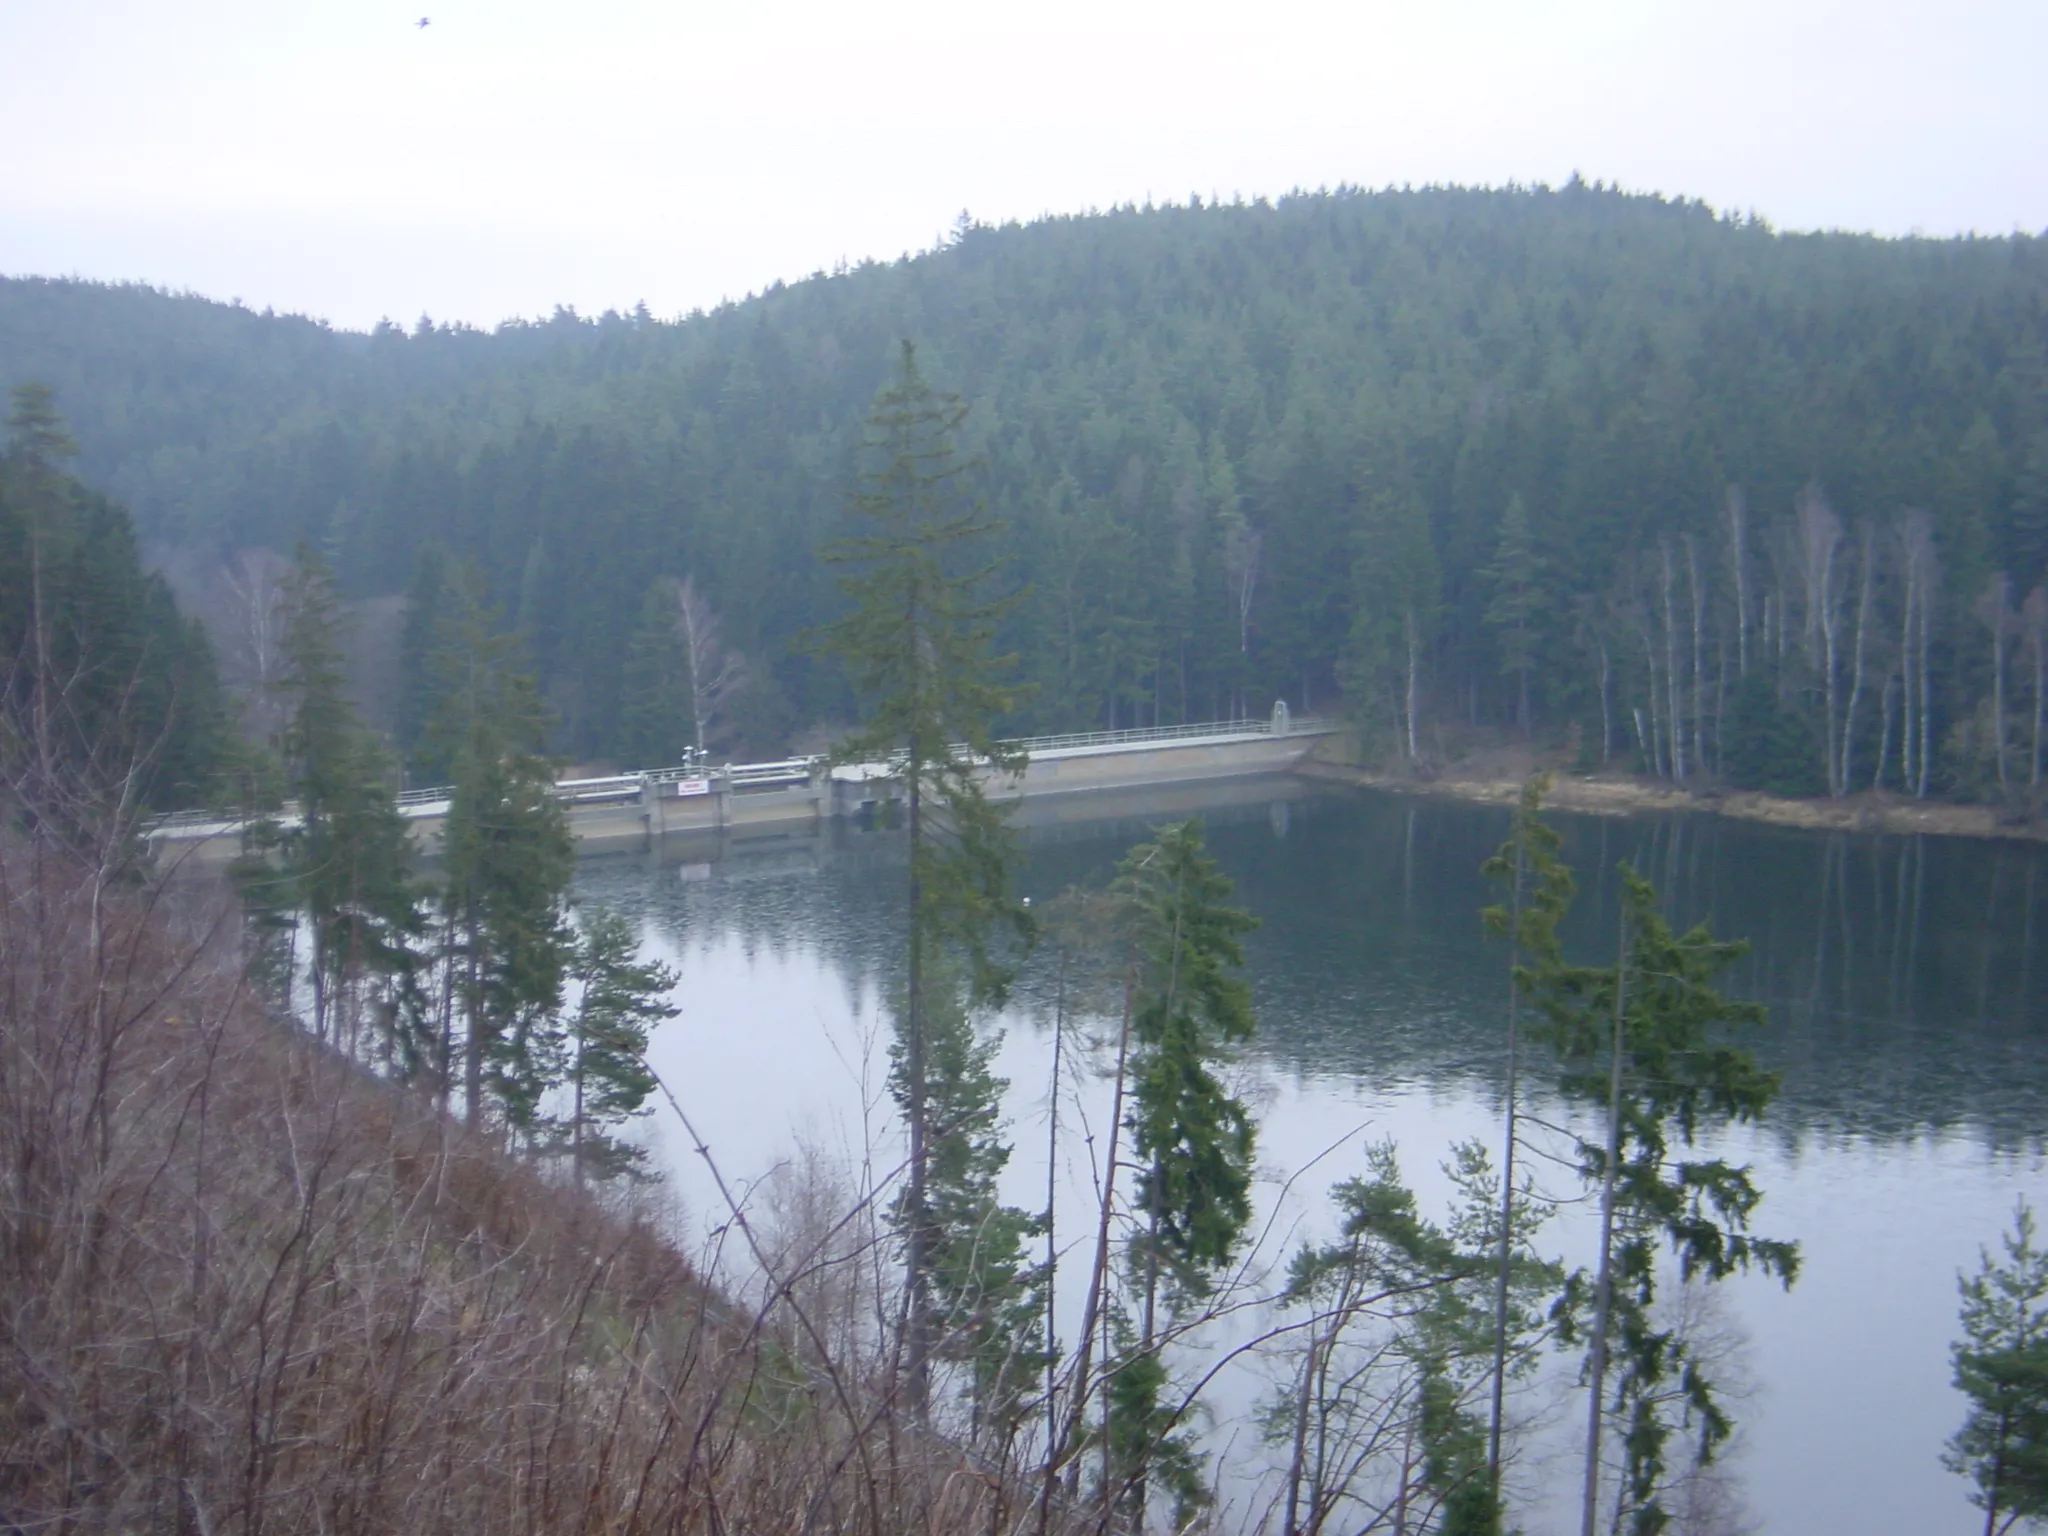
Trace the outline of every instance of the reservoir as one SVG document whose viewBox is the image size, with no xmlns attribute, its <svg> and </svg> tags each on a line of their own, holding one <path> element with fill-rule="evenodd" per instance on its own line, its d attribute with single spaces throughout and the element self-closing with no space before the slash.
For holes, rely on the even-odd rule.
<svg viewBox="0 0 2048 1536">
<path fill-rule="evenodd" d="M 1732 990 L 1769 1005 L 1769 1022 L 1751 1042 L 1784 1084 L 1765 1124 L 1709 1146 L 1752 1163 L 1765 1196 L 1754 1229 L 1801 1243 L 1804 1272 L 1791 1292 L 1751 1279 L 1724 1286 L 1744 1392 L 1732 1405 L 1743 1430 L 1727 1468 L 1755 1529 L 1966 1536 L 1983 1522 L 1939 1457 L 1965 1406 L 1949 1384 L 1958 1274 L 2009 1225 L 2016 1197 L 2048 1202 L 2043 1131 L 2048 1115 L 2048 857 L 2031 844 L 1797 832 L 1698 814 L 1616 819 L 1557 815 L 1581 892 L 1566 938 L 1572 959 L 1609 964 L 1618 861 L 1628 859 L 1657 886 L 1675 923 L 1710 919 L 1717 934 L 1752 946 L 1726 977 Z M 1246 945 L 1261 1033 L 1237 1070 L 1260 1123 L 1261 1259 L 1276 1276 L 1301 1240 L 1328 1232 L 1328 1185 L 1363 1170 L 1363 1145 L 1391 1138 L 1427 1215 L 1444 1216 L 1440 1164 L 1455 1140 L 1479 1136 L 1498 1149 L 1506 955 L 1483 935 L 1477 909 L 1496 898 L 1477 870 L 1508 830 L 1505 809 L 1363 791 L 1319 791 L 1278 779 L 1202 789 L 1027 827 L 1020 885 L 1040 907 L 1070 884 L 1101 883 L 1154 823 L 1198 812 L 1241 904 L 1262 921 Z M 582 864 L 577 897 L 620 905 L 640 922 L 646 950 L 678 969 L 680 1017 L 659 1032 L 652 1055 L 736 1189 L 746 1190 L 805 1146 L 833 1160 L 888 1160 L 893 1135 L 883 1006 L 902 948 L 902 846 L 894 833 L 842 825 L 777 842 L 677 845 Z M 1041 958 L 1002 1017 L 1017 1205 L 1042 1208 L 1054 978 Z M 1255 1384 L 1222 1390 L 1209 1443 L 1229 1447 L 1222 1491 L 1237 1527 L 1256 1527 L 1270 1497 L 1255 1436 L 1227 1422 L 1257 1401 Z M 1539 1429 L 1515 1479 L 1530 1532 L 1567 1529 L 1568 1439 Z M 648 1124 L 695 1231 L 723 1219 L 701 1167 L 666 1114 Z M 1577 1262 L 1585 1223 L 1568 1210 L 1544 1242 Z M 1561 1118 L 1540 1057 L 1531 1056 L 1535 1107 Z M 1581 1412 L 1560 1364 L 1553 1384 L 1564 1420 Z"/>
</svg>

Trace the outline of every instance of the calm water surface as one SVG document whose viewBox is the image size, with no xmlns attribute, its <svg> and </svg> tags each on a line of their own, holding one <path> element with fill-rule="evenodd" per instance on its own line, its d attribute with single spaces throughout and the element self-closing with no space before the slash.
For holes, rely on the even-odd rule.
<svg viewBox="0 0 2048 1536">
<path fill-rule="evenodd" d="M 2048 858 L 2033 848 L 1944 839 L 1806 834 L 1695 815 L 1617 820 L 1557 816 L 1582 892 L 1568 936 L 1577 957 L 1605 960 L 1619 860 L 1630 859 L 1660 887 L 1673 918 L 1752 941 L 1731 982 L 1771 1008 L 1755 1046 L 1785 1082 L 1767 1125 L 1727 1144 L 1754 1163 L 1766 1196 L 1757 1230 L 1801 1241 L 1805 1271 L 1793 1292 L 1743 1280 L 1731 1287 L 1756 1390 L 1737 1410 L 1746 1428 L 1737 1466 L 1761 1531 L 1963 1536 L 1982 1524 L 1938 1456 L 1962 1409 L 1948 1382 L 1956 1276 L 2006 1224 L 2017 1195 L 2048 1199 L 2042 1136 L 2048 1113 L 2048 957 L 2037 958 L 2036 924 L 2048 925 Z M 1454 1139 L 1497 1136 L 1504 955 L 1482 937 L 1475 910 L 1491 897 L 1476 869 L 1507 832 L 1505 810 L 1361 793 L 1313 796 L 1274 784 L 1206 792 L 1119 819 L 1108 801 L 1058 808 L 1096 819 L 1030 828 L 1023 885 L 1040 903 L 1074 882 L 1099 882 L 1153 822 L 1199 810 L 1241 902 L 1264 923 L 1247 945 L 1262 1031 L 1244 1080 L 1262 1116 L 1260 1162 L 1272 1261 L 1324 1220 L 1323 1191 L 1359 1166 L 1358 1139 L 1393 1137 L 1425 1203 L 1443 1196 L 1437 1165 Z M 656 1040 L 655 1057 L 732 1179 L 758 1180 L 802 1142 L 848 1158 L 892 1149 L 880 1007 L 901 948 L 901 846 L 890 834 L 844 829 L 780 843 L 666 847 L 657 855 L 586 862 L 579 889 L 637 914 L 649 949 L 679 968 L 681 1017 Z M 1051 978 L 1032 973 L 1002 1026 L 1019 1156 L 1017 1203 L 1041 1207 Z M 1565 1529 L 1564 1512 L 1543 1497 L 1561 1476 L 1536 1464 L 1524 1476 L 1532 1531 Z M 663 1145 L 685 1199 L 716 1220 L 701 1173 L 672 1132 Z M 1223 1401 L 1219 1440 L 1256 1388 L 1243 1382 Z M 1584 1240 L 1567 1218 L 1556 1241 L 1568 1254 Z"/>
</svg>

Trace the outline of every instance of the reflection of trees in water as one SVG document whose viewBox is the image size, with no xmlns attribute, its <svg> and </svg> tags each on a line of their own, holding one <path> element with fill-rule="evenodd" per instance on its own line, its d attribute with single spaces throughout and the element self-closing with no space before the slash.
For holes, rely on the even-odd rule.
<svg viewBox="0 0 2048 1536">
<path fill-rule="evenodd" d="M 2032 954 L 2048 849 L 1946 838 L 1804 833 L 1702 815 L 1620 819 L 1557 815 L 1582 892 L 1566 936 L 1576 954 L 1613 923 L 1616 863 L 1628 858 L 1657 885 L 1677 923 L 1711 919 L 1717 933 L 1751 940 L 1733 985 L 1772 1008 L 1759 1052 L 1788 1076 L 1773 1118 L 1782 1125 L 1891 1133 L 1979 1122 L 2000 1139 L 2033 1134 L 2048 1086 L 2048 989 Z M 1268 920 L 1253 942 L 1268 1044 L 1302 1070 L 1407 1077 L 1463 1069 L 1491 1077 L 1497 1001 L 1475 911 L 1484 899 L 1477 865 L 1507 825 L 1504 809 L 1366 796 L 1297 807 L 1287 849 L 1238 836 L 1216 840 L 1249 905 Z"/>
<path fill-rule="evenodd" d="M 1711 918 L 1716 932 L 1752 943 L 1731 982 L 1772 1009 L 1759 1052 L 1787 1078 L 1772 1119 L 1780 1126 L 1897 1135 L 1970 1122 L 2000 1140 L 2033 1137 L 2048 1084 L 2048 978 L 2032 953 L 2048 892 L 2047 849 L 1945 838 L 1793 831 L 1698 814 L 1620 819 L 1557 815 L 1582 892 L 1566 936 L 1576 954 L 1612 927 L 1616 862 L 1629 858 L 1661 891 L 1676 922 Z M 1249 941 L 1264 1052 L 1302 1073 L 1357 1075 L 1382 1084 L 1467 1075 L 1490 1081 L 1498 1070 L 1498 958 L 1484 941 L 1476 912 L 1488 897 L 1477 869 L 1505 833 L 1507 810 L 1440 800 L 1363 794 L 1294 800 L 1283 818 L 1264 800 L 1203 808 L 1211 845 L 1263 926 Z M 820 953 L 857 988 L 882 984 L 901 945 L 901 846 L 895 833 L 835 827 L 824 837 L 731 847 L 722 858 L 684 852 L 587 862 L 578 889 L 628 908 L 681 950 L 735 934 L 749 951 Z M 1023 888 L 1041 903 L 1071 883 L 1098 883 L 1161 816 L 1027 829 Z M 1019 991 L 1023 1012 L 1037 1012 L 1048 980 L 1029 970 Z"/>
</svg>

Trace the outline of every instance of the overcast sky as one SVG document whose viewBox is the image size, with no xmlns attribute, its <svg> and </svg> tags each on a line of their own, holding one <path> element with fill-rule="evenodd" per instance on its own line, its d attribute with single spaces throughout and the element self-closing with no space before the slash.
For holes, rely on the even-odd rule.
<svg viewBox="0 0 2048 1536">
<path fill-rule="evenodd" d="M 666 316 L 849 260 L 927 247 L 965 209 L 990 222 L 1134 201 L 1268 194 L 1327 184 L 1561 182 L 1573 173 L 1761 213 L 1783 228 L 1845 227 L 1889 233 L 2048 230 L 2048 0 L 1690 0 L 1314 3 L 1310 0 L 981 0 L 835 0 L 592 0 L 544 5 L 521 0 L 0 0 L 0 271 L 137 279 L 359 325 L 426 314 L 485 325 L 569 303 L 587 312 L 644 302 Z"/>
</svg>

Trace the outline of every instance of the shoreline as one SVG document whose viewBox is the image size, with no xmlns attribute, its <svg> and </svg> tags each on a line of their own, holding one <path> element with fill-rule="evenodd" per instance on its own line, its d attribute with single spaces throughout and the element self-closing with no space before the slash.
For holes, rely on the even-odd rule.
<svg viewBox="0 0 2048 1536">
<path fill-rule="evenodd" d="M 1547 808 L 1587 814 L 1623 817 L 1646 812 L 1695 812 L 1806 830 L 1933 835 L 2037 843 L 2048 841 L 2048 825 L 2002 822 L 1994 807 L 1908 800 L 1866 793 L 1844 801 L 1796 799 L 1749 791 L 1699 793 L 1651 779 L 1575 777 L 1553 769 L 1552 786 L 1544 801 Z M 1521 778 L 1463 774 L 1453 770 L 1429 781 L 1310 757 L 1297 766 L 1294 772 L 1314 779 L 1405 794 L 1451 798 L 1474 803 L 1512 805 L 1520 797 Z"/>
</svg>

